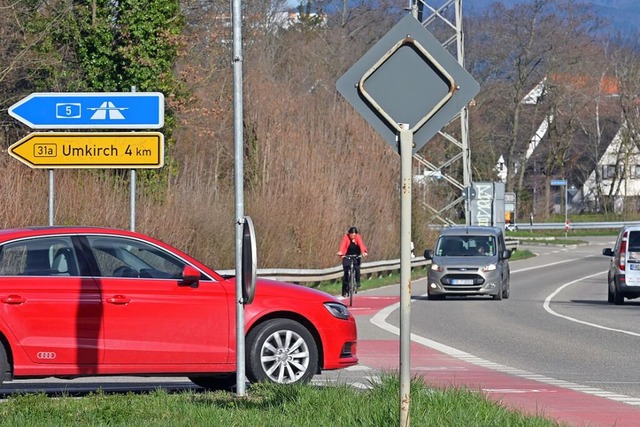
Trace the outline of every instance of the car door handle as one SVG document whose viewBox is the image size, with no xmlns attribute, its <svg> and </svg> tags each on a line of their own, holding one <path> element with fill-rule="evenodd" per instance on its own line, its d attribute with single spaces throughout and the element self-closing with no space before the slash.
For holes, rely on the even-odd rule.
<svg viewBox="0 0 640 427">
<path fill-rule="evenodd" d="M 26 303 L 26 299 L 18 295 L 10 295 L 6 297 L 1 299 L 2 302 L 8 304 L 17 305 Z"/>
<path fill-rule="evenodd" d="M 130 303 L 130 299 L 122 295 L 116 295 L 105 300 L 109 303 L 119 305 L 125 305 L 129 303 Z"/>
</svg>

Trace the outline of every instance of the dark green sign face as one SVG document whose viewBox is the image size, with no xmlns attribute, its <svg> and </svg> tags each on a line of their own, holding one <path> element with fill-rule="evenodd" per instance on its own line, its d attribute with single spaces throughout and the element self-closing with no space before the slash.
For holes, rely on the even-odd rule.
<svg viewBox="0 0 640 427">
<path fill-rule="evenodd" d="M 352 105 L 383 137 L 393 148 L 398 149 L 397 137 L 401 128 L 412 130 L 415 153 L 421 148 L 456 115 L 479 91 L 479 84 L 435 38 L 412 16 L 408 15 L 399 22 L 338 80 L 337 89 Z"/>
</svg>

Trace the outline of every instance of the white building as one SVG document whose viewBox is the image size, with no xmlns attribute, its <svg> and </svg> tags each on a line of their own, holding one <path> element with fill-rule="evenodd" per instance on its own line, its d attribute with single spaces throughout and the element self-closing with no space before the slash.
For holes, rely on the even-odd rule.
<svg viewBox="0 0 640 427">
<path fill-rule="evenodd" d="M 593 170 L 583 185 L 583 199 L 585 203 L 594 205 L 603 197 L 612 197 L 614 202 L 614 210 L 619 213 L 624 206 L 625 197 L 640 197 L 640 152 L 635 144 L 627 139 L 624 134 L 630 131 L 623 125 L 619 130 L 603 155 L 598 162 L 595 170 Z"/>
</svg>

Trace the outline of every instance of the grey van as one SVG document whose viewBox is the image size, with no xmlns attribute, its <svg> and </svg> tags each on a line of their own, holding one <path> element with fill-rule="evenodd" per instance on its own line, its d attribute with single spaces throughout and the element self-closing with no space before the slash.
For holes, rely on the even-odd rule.
<svg viewBox="0 0 640 427">
<path fill-rule="evenodd" d="M 632 299 L 640 297 L 640 225 L 635 226 L 624 226 L 618 234 L 614 248 L 606 248 L 602 250 L 603 255 L 611 257 L 608 273 L 608 302 L 617 305 L 622 305 L 624 302 L 624 298 Z"/>
<path fill-rule="evenodd" d="M 432 261 L 428 274 L 427 294 L 429 299 L 443 299 L 448 295 L 464 296 L 475 295 L 491 296 L 495 301 L 510 297 L 510 269 L 508 260 L 511 256 L 511 251 L 506 248 L 504 234 L 501 228 L 484 226 L 455 226 L 442 229 L 434 250 L 425 250 L 424 257 Z"/>
</svg>

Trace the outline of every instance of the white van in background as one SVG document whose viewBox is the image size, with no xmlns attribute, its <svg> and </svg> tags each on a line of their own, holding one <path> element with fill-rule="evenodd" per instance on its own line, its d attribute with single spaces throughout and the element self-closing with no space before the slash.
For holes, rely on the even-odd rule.
<svg viewBox="0 0 640 427">
<path fill-rule="evenodd" d="M 617 305 L 622 305 L 624 302 L 624 298 L 632 299 L 640 297 L 640 225 L 636 226 L 624 226 L 618 234 L 614 248 L 606 248 L 602 250 L 603 255 L 611 257 L 610 266 L 608 272 L 608 302 Z"/>
</svg>

